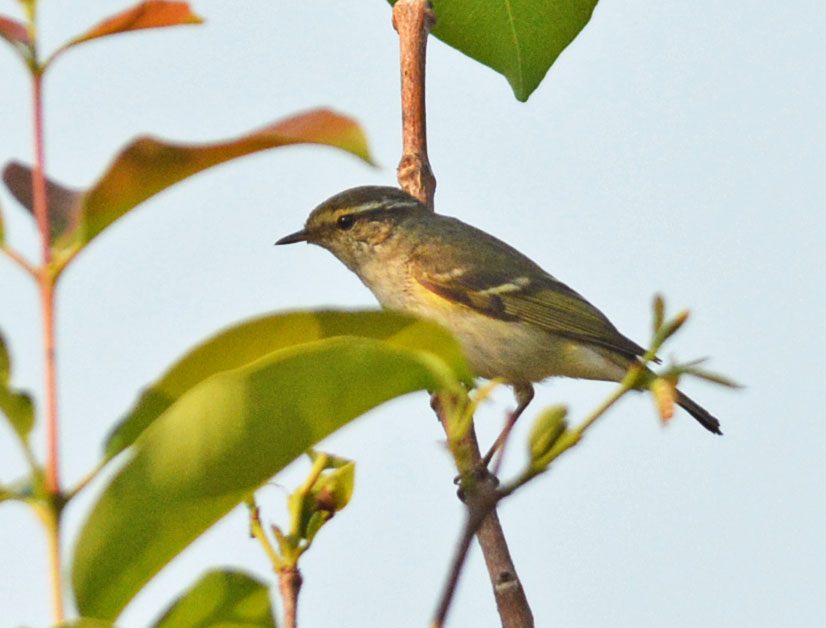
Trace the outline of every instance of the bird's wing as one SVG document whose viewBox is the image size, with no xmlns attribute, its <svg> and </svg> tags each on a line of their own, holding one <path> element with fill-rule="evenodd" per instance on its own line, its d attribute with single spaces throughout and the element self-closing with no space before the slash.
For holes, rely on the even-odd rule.
<svg viewBox="0 0 826 628">
<path fill-rule="evenodd" d="M 470 264 L 459 264 L 440 268 L 432 263 L 421 264 L 412 259 L 411 270 L 417 282 L 430 291 L 448 300 L 461 303 L 486 316 L 507 321 L 524 321 L 555 335 L 608 348 L 632 359 L 643 354 L 644 349 L 620 333 L 604 314 L 573 290 L 532 264 L 533 268 L 518 268 L 509 273 L 505 267 L 487 268 L 481 271 Z"/>
</svg>

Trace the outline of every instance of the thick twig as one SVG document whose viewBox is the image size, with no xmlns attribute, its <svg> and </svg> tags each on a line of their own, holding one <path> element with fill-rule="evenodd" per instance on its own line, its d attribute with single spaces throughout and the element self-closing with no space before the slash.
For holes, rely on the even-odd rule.
<svg viewBox="0 0 826 628">
<path fill-rule="evenodd" d="M 279 584 L 283 605 L 283 624 L 284 628 L 296 628 L 297 624 L 297 603 L 298 597 L 303 580 L 299 570 L 297 567 L 283 569 L 278 572 L 279 578 Z"/>
<path fill-rule="evenodd" d="M 427 155 L 425 100 L 425 65 L 427 36 L 435 18 L 428 0 L 397 0 L 393 12 L 393 24 L 400 36 L 403 139 L 403 155 L 397 171 L 400 186 L 432 209 L 436 184 Z M 524 628 L 533 626 L 533 618 L 510 555 L 505 537 L 494 508 L 479 524 L 471 513 L 468 521 L 473 524 L 467 537 L 471 538 L 478 525 L 476 535 L 481 547 L 490 576 L 502 624 L 505 628 Z M 467 466 L 457 458 L 457 468 L 464 476 L 480 465 L 481 456 L 472 425 L 462 444 L 466 452 Z M 448 586 L 454 590 L 467 547 L 464 552 L 457 552 L 457 558 L 461 554 L 456 575 L 449 580 Z M 452 596 L 450 592 L 446 597 L 445 615 Z M 447 435 L 448 428 L 444 418 L 440 416 Z"/>
<path fill-rule="evenodd" d="M 446 614 L 461 571 L 468 547 L 461 548 L 465 538 L 475 533 L 485 561 L 503 628 L 530 628 L 534 626 L 533 615 L 513 562 L 504 533 L 496 511 L 497 498 L 494 476 L 487 476 L 478 481 L 470 494 L 465 496 L 468 507 L 468 517 L 457 550 L 449 579 L 443 597 L 444 611 L 441 604 L 438 612 Z M 482 468 L 482 459 L 474 429 L 472 424 L 454 455 L 459 472 L 465 477 Z M 447 434 L 448 428 L 442 413 L 437 411 Z"/>
<path fill-rule="evenodd" d="M 584 433 L 622 397 L 636 386 L 641 369 L 632 368 L 619 387 L 575 428 L 562 436 L 543 467 L 531 466 L 511 483 L 500 488 L 495 485 L 495 474 L 486 478 L 476 479 L 474 491 L 465 497 L 468 508 L 468 515 L 452 561 L 448 578 L 431 628 L 442 628 L 468 552 L 471 538 L 476 533 L 482 547 L 503 548 L 507 553 L 507 546 L 504 538 L 498 539 L 501 530 L 495 510 L 498 503 L 547 470 L 549 464 L 567 450 L 579 443 Z M 533 626 L 533 620 L 522 588 L 514 571 L 503 570 L 493 582 L 503 626 Z M 461 451 L 454 452 L 457 462 L 461 460 L 471 469 L 485 469 L 478 461 L 475 466 L 467 464 L 473 459 L 475 435 L 471 431 L 466 438 L 467 442 L 460 443 Z M 486 552 L 485 559 L 493 579 L 492 565 L 510 562 L 510 556 L 497 556 Z M 438 403 L 434 403 L 434 407 L 441 418 Z M 480 458 L 476 447 L 476 459 Z M 488 520 L 494 520 L 496 525 L 492 524 Z"/>
<path fill-rule="evenodd" d="M 432 209 L 436 183 L 428 158 L 427 149 L 425 96 L 425 68 L 427 39 L 429 31 L 436 19 L 429 0 L 397 0 L 393 10 L 393 25 L 399 34 L 400 42 L 403 142 L 403 154 L 397 170 L 397 176 L 402 188 Z"/>
</svg>

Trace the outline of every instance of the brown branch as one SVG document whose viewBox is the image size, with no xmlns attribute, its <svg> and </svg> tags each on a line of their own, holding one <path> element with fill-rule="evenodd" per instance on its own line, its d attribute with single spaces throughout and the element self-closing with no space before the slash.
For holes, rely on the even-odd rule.
<svg viewBox="0 0 826 628">
<path fill-rule="evenodd" d="M 399 34 L 400 42 L 403 139 L 403 154 L 397 170 L 397 177 L 402 188 L 432 209 L 436 183 L 429 161 L 427 151 L 425 93 L 425 67 L 427 38 L 430 28 L 435 22 L 435 15 L 428 0 L 398 0 L 393 7 L 393 25 Z"/>
<path fill-rule="evenodd" d="M 475 533 L 485 561 L 503 628 L 532 628 L 534 624 L 532 612 L 508 548 L 507 541 L 496 511 L 496 505 L 500 497 L 494 476 L 487 474 L 481 478 L 475 478 L 474 487 L 464 497 L 469 511 L 466 523 L 455 554 L 450 573 L 437 614 L 432 625 L 437 628 L 443 625 L 469 546 L 467 540 Z M 454 452 L 458 470 L 464 479 L 483 468 L 482 459 L 474 429 L 472 425 Z M 437 406 L 436 410 L 447 435 L 449 428 Z"/>
<path fill-rule="evenodd" d="M 286 567 L 278 571 L 280 592 L 283 602 L 283 628 L 296 628 L 297 624 L 297 605 L 298 597 L 303 580 L 298 567 Z"/>
<path fill-rule="evenodd" d="M 425 96 L 425 67 L 427 35 L 436 18 L 428 0 L 397 0 L 393 10 L 393 24 L 400 38 L 403 144 L 403 155 L 397 171 L 399 186 L 432 209 L 436 183 L 427 155 Z M 435 622 L 443 622 L 449 608 L 471 538 L 475 532 L 486 562 L 502 624 L 506 628 L 529 628 L 534 625 L 531 611 L 511 558 L 505 537 L 494 506 L 488 504 L 483 511 L 469 506 L 467 524 L 453 563 L 453 567 Z M 481 465 L 481 455 L 472 425 L 462 443 L 463 455 L 456 455 L 457 469 L 465 477 Z M 439 417 L 447 433 L 447 425 L 437 409 Z"/>
</svg>

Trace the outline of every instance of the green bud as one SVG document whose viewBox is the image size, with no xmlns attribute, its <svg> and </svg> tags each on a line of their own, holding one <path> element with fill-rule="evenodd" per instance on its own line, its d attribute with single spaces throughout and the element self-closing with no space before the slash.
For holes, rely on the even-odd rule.
<svg viewBox="0 0 826 628">
<path fill-rule="evenodd" d="M 531 429 L 529 437 L 529 453 L 532 464 L 539 464 L 546 467 L 550 460 L 542 464 L 543 460 L 552 449 L 567 428 L 566 416 L 568 411 L 566 406 L 560 405 L 554 405 L 544 410 L 536 419 Z"/>
<path fill-rule="evenodd" d="M 662 326 L 665 318 L 665 303 L 662 295 L 658 294 L 654 297 L 653 310 L 654 314 L 653 325 L 653 332 L 656 334 Z"/>
</svg>

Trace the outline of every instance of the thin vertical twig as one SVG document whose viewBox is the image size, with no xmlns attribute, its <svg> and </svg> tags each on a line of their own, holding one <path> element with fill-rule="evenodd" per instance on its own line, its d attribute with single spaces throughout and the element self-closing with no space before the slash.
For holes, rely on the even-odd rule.
<svg viewBox="0 0 826 628">
<path fill-rule="evenodd" d="M 51 513 L 47 520 L 46 531 L 48 536 L 52 592 L 53 616 L 58 623 L 64 620 L 64 605 L 60 529 L 59 523 L 62 504 L 59 464 L 59 443 L 55 333 L 55 283 L 51 267 L 52 260 L 50 226 L 46 188 L 45 168 L 43 94 L 43 74 L 41 68 L 35 68 L 32 73 L 34 153 L 35 162 L 32 174 L 33 206 L 41 241 L 42 262 L 38 272 L 39 293 L 41 298 L 44 363 L 44 397 L 46 432 L 45 486 L 50 498 Z"/>
<path fill-rule="evenodd" d="M 400 44 L 403 144 L 403 154 L 397 170 L 397 177 L 402 188 L 432 209 L 436 183 L 428 158 L 427 146 L 425 95 L 425 71 L 427 36 L 435 20 L 435 15 L 428 0 L 398 0 L 393 9 L 393 25 L 399 34 Z"/>
<path fill-rule="evenodd" d="M 425 68 L 427 39 L 430 29 L 435 22 L 435 15 L 428 0 L 397 0 L 393 10 L 393 25 L 400 37 L 403 144 L 403 154 L 397 172 L 399 185 L 433 210 L 436 181 L 431 169 L 427 153 L 425 90 Z M 489 574 L 502 624 L 506 628 L 529 628 L 533 626 L 533 617 L 510 554 L 504 534 L 494 507 L 489 507 L 480 522 L 476 522 L 473 508 L 469 510 L 468 523 L 460 543 L 468 546 L 457 548 L 457 556 L 461 556 L 455 575 L 450 577 L 448 584 L 451 590 L 443 599 L 445 617 L 448 610 L 465 555 L 474 532 L 481 547 Z M 466 453 L 456 457 L 457 467 L 462 476 L 470 473 L 481 464 L 481 454 L 472 425 L 461 444 Z M 435 408 L 447 435 L 448 429 L 445 417 Z M 433 622 L 445 621 L 437 616 Z M 441 604 L 437 615 L 442 613 Z"/>
<path fill-rule="evenodd" d="M 57 387 L 55 356 L 54 294 L 54 283 L 50 267 L 52 259 L 51 242 L 46 189 L 43 120 L 43 75 L 37 72 L 32 78 L 33 84 L 35 167 L 32 172 L 33 198 L 33 207 L 41 238 L 42 264 L 39 273 L 39 279 L 43 321 L 45 388 L 45 405 L 47 438 L 46 485 L 50 493 L 58 494 L 60 490 L 58 436 L 57 399 L 56 391 Z"/>
</svg>

